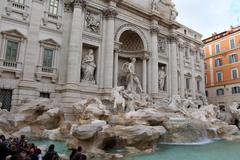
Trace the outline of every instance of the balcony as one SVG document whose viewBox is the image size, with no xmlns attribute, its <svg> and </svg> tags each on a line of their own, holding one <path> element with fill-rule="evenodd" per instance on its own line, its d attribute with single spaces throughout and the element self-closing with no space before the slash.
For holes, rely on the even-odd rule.
<svg viewBox="0 0 240 160">
<path fill-rule="evenodd" d="M 62 16 L 55 14 L 53 14 L 49 12 L 45 11 L 44 13 L 43 24 L 45 26 L 50 25 L 52 25 L 50 24 L 55 25 L 56 28 L 59 29 L 62 27 Z"/>
<path fill-rule="evenodd" d="M 185 96 L 186 98 L 191 97 L 192 97 L 192 90 L 190 89 L 186 89 L 184 90 Z"/>
<path fill-rule="evenodd" d="M 6 10 L 6 14 L 9 16 L 13 13 L 17 14 L 22 16 L 23 20 L 26 20 L 28 18 L 29 14 L 29 6 L 25 5 L 24 3 L 20 3 L 16 2 L 13 0 L 8 0 L 7 7 L 5 8 Z"/>
<path fill-rule="evenodd" d="M 0 59 L 0 76 L 4 73 L 2 72 L 6 72 L 15 73 L 16 78 L 20 78 L 20 75 L 21 77 L 23 67 L 21 62 L 9 61 L 2 59 Z"/>
<path fill-rule="evenodd" d="M 57 70 L 56 68 L 48 67 L 41 66 L 37 66 L 36 77 L 36 78 L 39 82 L 43 77 L 50 78 L 51 78 L 52 82 L 55 83 L 57 78 Z"/>
</svg>

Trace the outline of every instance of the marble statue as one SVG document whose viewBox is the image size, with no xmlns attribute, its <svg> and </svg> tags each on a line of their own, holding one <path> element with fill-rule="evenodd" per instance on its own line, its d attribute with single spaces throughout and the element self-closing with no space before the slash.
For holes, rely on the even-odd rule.
<svg viewBox="0 0 240 160">
<path fill-rule="evenodd" d="M 159 88 L 162 92 L 164 89 L 165 83 L 165 79 L 167 75 L 165 69 L 165 68 L 166 67 L 162 66 L 159 71 L 158 73 L 159 79 Z"/>
<path fill-rule="evenodd" d="M 86 57 L 83 58 L 82 65 L 82 73 L 83 71 L 82 81 L 86 82 L 90 82 L 95 83 L 94 70 L 95 72 L 96 66 L 96 65 L 94 61 L 94 54 L 93 56 L 94 51 L 93 49 L 89 49 L 88 54 L 84 56 Z"/>
<path fill-rule="evenodd" d="M 86 14 L 86 19 L 85 17 L 86 23 L 86 27 L 92 31 L 96 33 L 98 33 L 99 32 L 100 22 L 96 17 L 88 12 Z"/>
<path fill-rule="evenodd" d="M 120 87 L 115 87 L 112 91 L 112 96 L 114 99 L 114 104 L 113 108 L 116 109 L 117 109 L 117 106 L 120 105 L 121 105 L 122 109 L 122 111 L 125 111 L 126 102 L 124 98 L 123 97 L 123 93 L 122 93 L 124 90 L 124 86 L 118 86 Z"/>
<path fill-rule="evenodd" d="M 159 39 L 158 42 L 158 51 L 161 52 L 165 52 L 166 50 L 166 40 L 164 39 Z"/>
<path fill-rule="evenodd" d="M 158 11 L 159 10 L 158 7 L 158 0 L 152 0 L 152 10 Z"/>
<path fill-rule="evenodd" d="M 176 21 L 176 17 L 178 16 L 178 13 L 174 7 L 171 9 L 170 20 L 174 21 L 175 19 Z"/>
<path fill-rule="evenodd" d="M 130 63 L 128 62 L 124 63 L 122 67 L 122 70 L 128 73 L 127 76 L 127 80 L 126 78 L 127 84 L 127 90 L 133 92 L 138 92 L 136 91 L 137 89 L 138 88 L 142 94 L 143 90 L 138 77 L 137 76 L 135 72 L 135 66 L 136 58 L 132 58 Z M 135 86 L 136 84 L 137 88 L 135 90 Z"/>
</svg>

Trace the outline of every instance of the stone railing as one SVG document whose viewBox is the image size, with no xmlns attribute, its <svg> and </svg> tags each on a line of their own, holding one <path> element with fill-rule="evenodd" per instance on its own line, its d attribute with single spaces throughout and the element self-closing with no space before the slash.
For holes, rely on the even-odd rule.
<svg viewBox="0 0 240 160">
<path fill-rule="evenodd" d="M 0 59 L 0 70 L 2 71 L 15 73 L 17 78 L 19 78 L 22 72 L 23 67 L 21 62 L 11 61 L 6 60 L 2 59 Z"/>
<path fill-rule="evenodd" d="M 47 26 L 48 23 L 52 23 L 55 24 L 57 29 L 60 29 L 62 25 L 62 16 L 55 14 L 53 14 L 49 12 L 45 11 L 44 13 L 43 24 L 45 26 Z"/>
<path fill-rule="evenodd" d="M 42 76 L 43 77 L 51 78 L 52 80 L 52 82 L 56 82 L 57 73 L 57 69 L 56 68 L 48 67 L 41 66 L 37 66 L 36 76 L 37 80 L 41 80 Z"/>
</svg>

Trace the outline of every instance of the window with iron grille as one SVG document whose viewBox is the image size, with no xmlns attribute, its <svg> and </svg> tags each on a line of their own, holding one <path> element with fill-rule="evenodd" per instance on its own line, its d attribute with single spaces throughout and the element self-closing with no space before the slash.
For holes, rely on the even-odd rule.
<svg viewBox="0 0 240 160">
<path fill-rule="evenodd" d="M 217 89 L 216 92 L 217 95 L 224 95 L 224 89 L 220 88 L 222 89 Z"/>
<path fill-rule="evenodd" d="M 8 89 L 0 89 L 0 101 L 2 104 L 2 105 L 1 109 L 5 109 L 9 111 L 11 110 L 12 93 L 12 90 Z"/>
<path fill-rule="evenodd" d="M 40 92 L 40 97 L 45 98 L 50 98 L 50 93 L 44 92 Z"/>
<path fill-rule="evenodd" d="M 238 86 L 234 87 L 232 89 L 232 94 L 235 94 L 240 93 L 240 87 Z"/>
</svg>

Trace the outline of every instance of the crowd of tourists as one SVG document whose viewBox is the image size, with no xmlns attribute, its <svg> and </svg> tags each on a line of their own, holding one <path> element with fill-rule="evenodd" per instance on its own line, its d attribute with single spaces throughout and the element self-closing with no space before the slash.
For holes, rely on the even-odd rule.
<svg viewBox="0 0 240 160">
<path fill-rule="evenodd" d="M 41 149 L 32 143 L 29 143 L 24 135 L 22 135 L 19 137 L 11 137 L 7 139 L 4 135 L 0 135 L 0 160 L 63 160 L 55 150 L 55 148 L 54 144 L 51 144 L 45 154 L 42 153 Z M 88 158 L 82 153 L 82 149 L 80 145 L 77 149 L 72 149 L 72 152 L 69 158 L 71 160 L 85 160 Z"/>
</svg>

